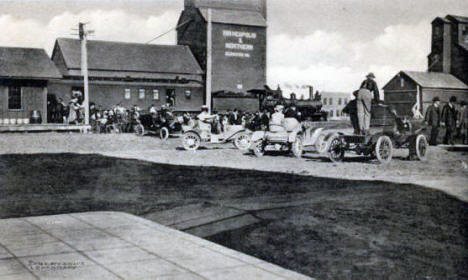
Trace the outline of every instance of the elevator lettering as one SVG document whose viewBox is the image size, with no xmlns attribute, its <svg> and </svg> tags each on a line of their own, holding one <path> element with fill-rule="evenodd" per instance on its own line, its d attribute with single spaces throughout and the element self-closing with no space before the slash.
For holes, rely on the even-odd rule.
<svg viewBox="0 0 468 280">
<path fill-rule="evenodd" d="M 254 49 L 254 45 L 248 42 L 257 38 L 257 33 L 239 31 L 223 30 L 223 35 L 227 42 L 225 44 L 225 56 L 230 57 L 250 58 L 250 54 Z"/>
</svg>

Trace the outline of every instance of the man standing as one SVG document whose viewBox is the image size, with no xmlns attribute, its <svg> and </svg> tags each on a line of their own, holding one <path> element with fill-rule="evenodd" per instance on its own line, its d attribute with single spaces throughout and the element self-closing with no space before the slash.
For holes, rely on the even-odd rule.
<svg viewBox="0 0 468 280">
<path fill-rule="evenodd" d="M 241 123 L 241 118 L 239 112 L 237 108 L 235 108 L 233 112 L 230 114 L 229 119 L 229 123 L 232 125 L 240 125 Z"/>
<path fill-rule="evenodd" d="M 432 105 L 429 106 L 426 112 L 425 118 L 425 122 L 426 122 L 428 126 L 431 126 L 431 132 L 429 144 L 435 146 L 437 145 L 437 140 L 439 132 L 440 122 L 440 101 L 439 97 L 434 97 L 432 101 L 433 101 Z"/>
<path fill-rule="evenodd" d="M 361 88 L 358 93 L 356 104 L 357 110 L 359 127 L 359 131 L 361 135 L 369 135 L 370 133 L 370 123 L 371 113 L 372 99 L 372 95 L 371 91 L 365 88 Z"/>
<path fill-rule="evenodd" d="M 350 120 L 354 130 L 354 132 L 355 136 L 360 134 L 358 117 L 357 106 L 357 98 L 359 91 L 357 90 L 353 92 L 355 99 L 351 100 L 344 108 L 342 112 L 347 114 L 350 116 Z"/>
<path fill-rule="evenodd" d="M 363 81 L 360 88 L 362 89 L 366 89 L 373 93 L 373 102 L 378 103 L 380 100 L 380 95 L 377 83 L 376 84 L 375 78 L 376 78 L 374 74 L 373 73 L 369 73 L 366 77 L 366 80 Z"/>
<path fill-rule="evenodd" d="M 468 114 L 467 105 L 465 101 L 462 101 L 460 104 L 461 107 L 458 114 L 458 127 L 460 131 L 460 134 L 462 138 L 462 144 L 466 145 L 467 143 L 468 145 Z"/>
<path fill-rule="evenodd" d="M 456 98 L 457 97 L 453 96 L 449 99 L 449 103 L 445 105 L 442 111 L 442 121 L 445 125 L 446 131 L 444 139 L 444 144 L 449 145 L 447 144 L 454 145 L 454 134 L 456 133 L 457 119 L 457 112 L 455 107 L 456 99 Z"/>
</svg>

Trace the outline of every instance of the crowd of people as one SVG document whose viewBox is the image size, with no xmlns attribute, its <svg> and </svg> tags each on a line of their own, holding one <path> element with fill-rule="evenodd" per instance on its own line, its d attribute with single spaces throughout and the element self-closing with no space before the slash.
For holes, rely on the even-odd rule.
<svg viewBox="0 0 468 280">
<path fill-rule="evenodd" d="M 461 138 L 462 144 L 468 144 L 468 117 L 467 104 L 464 100 L 457 105 L 457 98 L 453 95 L 446 104 L 441 108 L 440 99 L 439 97 L 434 97 L 431 104 L 427 109 L 425 117 L 425 122 L 431 127 L 429 145 L 437 145 L 441 127 L 445 127 L 445 134 L 443 138 L 443 144 L 450 145 L 454 145 L 457 138 Z"/>
</svg>

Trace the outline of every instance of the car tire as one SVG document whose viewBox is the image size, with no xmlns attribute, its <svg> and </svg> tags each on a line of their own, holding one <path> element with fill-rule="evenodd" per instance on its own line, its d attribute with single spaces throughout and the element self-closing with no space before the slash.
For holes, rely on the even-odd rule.
<svg viewBox="0 0 468 280">
<path fill-rule="evenodd" d="M 185 150 L 190 151 L 197 151 L 201 144 L 201 137 L 197 134 L 193 132 L 186 132 L 182 137 L 182 143 Z"/>
<path fill-rule="evenodd" d="M 243 132 L 243 133 L 238 134 L 234 139 L 233 143 L 236 148 L 242 151 L 247 151 L 251 146 L 251 136 L 247 133 Z"/>
</svg>

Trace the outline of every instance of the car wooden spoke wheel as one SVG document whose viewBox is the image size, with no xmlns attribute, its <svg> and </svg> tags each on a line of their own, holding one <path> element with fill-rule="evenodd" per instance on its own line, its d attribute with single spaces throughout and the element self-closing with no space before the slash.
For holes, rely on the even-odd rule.
<svg viewBox="0 0 468 280">
<path fill-rule="evenodd" d="M 328 149 L 329 159 L 333 162 L 339 162 L 343 161 L 345 152 L 343 148 L 343 147 L 341 139 L 337 136 L 332 136 L 334 137 L 330 138 L 328 146 L 330 148 Z"/>
<path fill-rule="evenodd" d="M 423 135 L 421 134 L 416 137 L 416 146 L 415 144 L 416 150 L 416 154 L 417 158 L 421 161 L 426 161 L 427 159 L 427 150 L 429 145 L 428 144 L 427 138 Z"/>
<path fill-rule="evenodd" d="M 161 139 L 165 141 L 166 140 L 168 139 L 170 134 L 168 128 L 166 127 L 162 127 L 159 132 L 160 136 Z"/>
<path fill-rule="evenodd" d="M 303 140 L 301 136 L 297 136 L 295 140 L 292 145 L 292 151 L 295 157 L 300 158 L 302 157 L 303 151 Z"/>
<path fill-rule="evenodd" d="M 381 164 L 387 164 L 391 162 L 393 154 L 393 146 L 390 137 L 386 136 L 380 136 L 377 141 L 375 147 L 375 154 L 378 160 Z"/>
<path fill-rule="evenodd" d="M 201 139 L 199 135 L 193 132 L 188 132 L 184 134 L 182 140 L 184 149 L 189 151 L 193 151 L 197 150 L 200 146 L 201 142 Z"/>
<path fill-rule="evenodd" d="M 244 151 L 248 150 L 250 148 L 251 144 L 251 138 L 249 134 L 245 133 L 239 133 L 234 139 L 234 146 L 238 149 Z"/>
<path fill-rule="evenodd" d="M 264 147 L 263 140 L 258 140 L 260 141 L 256 141 L 253 145 L 253 150 L 254 154 L 258 157 L 262 157 L 264 155 L 265 151 Z"/>
<path fill-rule="evenodd" d="M 145 132 L 144 126 L 141 124 L 139 124 L 135 126 L 135 134 L 138 136 L 144 136 Z"/>
</svg>

